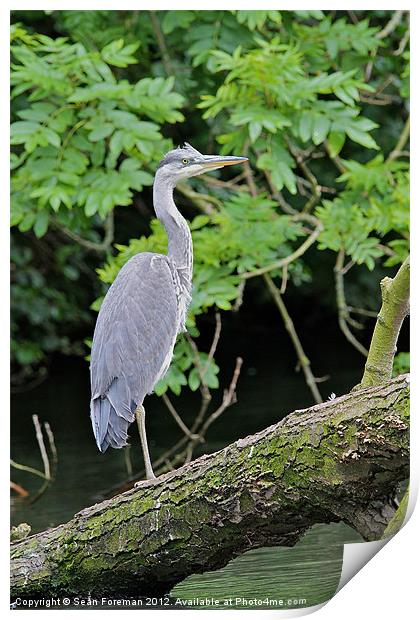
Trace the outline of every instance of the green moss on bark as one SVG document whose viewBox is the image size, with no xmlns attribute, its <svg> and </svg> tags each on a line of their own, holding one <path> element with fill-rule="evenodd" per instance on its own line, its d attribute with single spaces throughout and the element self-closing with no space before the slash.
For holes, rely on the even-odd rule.
<svg viewBox="0 0 420 620">
<path fill-rule="evenodd" d="M 408 256 L 393 279 L 386 277 L 381 282 L 382 304 L 377 320 L 372 338 L 361 384 L 362 387 L 368 387 L 389 380 L 392 375 L 393 362 L 398 338 L 403 321 L 409 310 L 410 280 L 410 260 Z"/>
<path fill-rule="evenodd" d="M 344 520 L 369 540 L 380 538 L 392 512 L 386 501 L 398 482 L 406 477 L 408 472 L 407 377 L 400 377 L 386 384 L 353 393 L 288 416 L 278 424 L 257 434 L 238 441 L 219 452 L 203 457 L 180 469 L 79 513 L 68 523 L 12 545 L 12 592 L 14 596 L 34 596 L 90 593 L 95 596 L 161 594 L 190 574 L 219 568 L 247 549 L 264 545 L 294 545 L 303 533 L 314 523 Z"/>
</svg>

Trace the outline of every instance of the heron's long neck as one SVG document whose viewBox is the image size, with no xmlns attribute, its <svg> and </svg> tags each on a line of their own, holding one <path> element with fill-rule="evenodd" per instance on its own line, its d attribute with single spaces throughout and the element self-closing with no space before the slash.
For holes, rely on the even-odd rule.
<svg viewBox="0 0 420 620">
<path fill-rule="evenodd" d="M 192 276 L 193 256 L 192 239 L 190 230 L 186 221 L 178 210 L 173 199 L 173 187 L 164 182 L 156 175 L 153 191 L 154 208 L 158 218 L 163 224 L 166 230 L 168 237 L 168 255 L 171 260 L 177 269 L 182 269 L 191 282 Z"/>
</svg>

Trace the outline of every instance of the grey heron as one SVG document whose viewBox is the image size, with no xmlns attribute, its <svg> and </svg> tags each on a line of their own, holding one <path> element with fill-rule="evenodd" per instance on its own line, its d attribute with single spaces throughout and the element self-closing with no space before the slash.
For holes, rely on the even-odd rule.
<svg viewBox="0 0 420 620">
<path fill-rule="evenodd" d="M 145 424 L 144 397 L 153 391 L 155 385 L 165 374 L 170 364 L 177 335 L 185 329 L 185 322 L 192 290 L 193 253 L 192 238 L 188 224 L 175 205 L 173 198 L 173 190 L 179 181 L 230 165 L 245 162 L 245 157 L 203 155 L 188 143 L 167 153 L 157 167 L 153 188 L 153 199 L 156 215 L 165 228 L 168 238 L 168 255 L 146 252 L 135 255 L 121 269 L 106 295 L 97 318 L 92 345 L 90 368 L 92 393 L 90 407 L 93 430 L 99 451 L 105 452 L 108 447 L 119 448 L 126 446 L 129 426 L 137 419 L 147 479 L 154 478 L 148 447 Z"/>
</svg>

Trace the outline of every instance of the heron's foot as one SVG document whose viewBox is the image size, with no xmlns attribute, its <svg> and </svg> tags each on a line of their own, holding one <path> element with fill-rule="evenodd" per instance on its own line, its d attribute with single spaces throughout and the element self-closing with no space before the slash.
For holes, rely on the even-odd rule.
<svg viewBox="0 0 420 620">
<path fill-rule="evenodd" d="M 140 480 L 134 483 L 134 488 L 137 488 L 145 485 L 149 482 L 157 479 L 157 475 L 156 477 L 152 471 L 151 475 L 150 472 L 146 474 L 146 478 L 142 480 Z"/>
</svg>

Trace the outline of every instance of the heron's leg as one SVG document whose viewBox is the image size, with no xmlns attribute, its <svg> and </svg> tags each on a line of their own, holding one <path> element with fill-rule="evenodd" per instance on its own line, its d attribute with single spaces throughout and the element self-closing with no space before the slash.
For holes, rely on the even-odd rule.
<svg viewBox="0 0 420 620">
<path fill-rule="evenodd" d="M 145 409 L 140 403 L 136 408 L 135 412 L 142 448 L 144 460 L 146 476 L 147 479 L 152 479 L 156 478 L 152 468 L 148 447 L 145 424 Z"/>
</svg>

